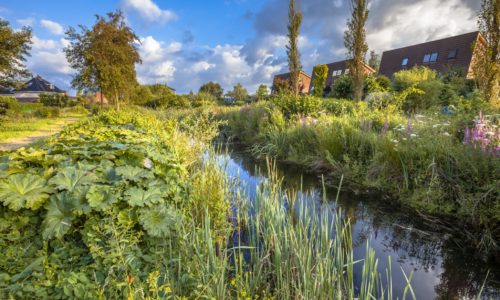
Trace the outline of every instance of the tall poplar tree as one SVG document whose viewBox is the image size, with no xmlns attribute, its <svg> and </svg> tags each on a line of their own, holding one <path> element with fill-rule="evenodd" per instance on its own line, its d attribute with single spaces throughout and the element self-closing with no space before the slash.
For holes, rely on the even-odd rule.
<svg viewBox="0 0 500 300">
<path fill-rule="evenodd" d="M 316 97 L 322 97 L 325 88 L 326 82 L 328 75 L 328 66 L 326 65 L 318 65 L 313 68 L 313 84 L 314 88 L 313 92 Z"/>
<path fill-rule="evenodd" d="M 290 78 L 292 90 L 294 95 L 298 95 L 300 90 L 299 83 L 300 73 L 302 68 L 300 60 L 300 54 L 298 48 L 298 39 L 300 32 L 300 28 L 302 21 L 302 13 L 296 9 L 296 4 L 295 0 L 290 0 L 289 7 L 289 16 L 288 33 L 289 43 L 287 46 L 287 51 L 289 66 Z"/>
<path fill-rule="evenodd" d="M 90 30 L 84 26 L 80 25 L 81 33 L 77 33 L 74 28 L 70 28 L 66 34 L 70 44 L 65 50 L 66 56 L 70 64 L 77 72 L 73 79 L 72 84 L 76 89 L 95 92 L 100 91 L 113 101 L 118 109 L 121 102 L 129 99 L 137 83 L 136 76 L 135 64 L 141 62 L 137 46 L 138 38 L 130 27 L 126 25 L 122 12 L 118 11 L 113 13 L 108 13 L 106 17 L 96 15 L 96 22 Z"/>
<path fill-rule="evenodd" d="M 29 53 L 32 35 L 31 28 L 27 27 L 24 27 L 20 30 L 13 30 L 7 20 L 0 19 L 0 86 L 5 88 L 18 86 L 21 80 L 26 79 L 30 74 L 26 68 L 24 62 Z"/>
<path fill-rule="evenodd" d="M 473 71 L 480 88 L 483 92 L 486 99 L 499 105 L 499 101 L 500 61 L 500 1 L 496 0 L 484 0 L 479 14 L 478 25 L 484 41 L 478 41 L 475 46 L 477 51 L 474 60 Z"/>
<path fill-rule="evenodd" d="M 355 101 L 360 101 L 363 97 L 363 90 L 365 73 L 364 70 L 364 62 L 366 54 L 368 50 L 368 46 L 366 42 L 366 38 L 365 25 L 368 18 L 367 0 L 351 0 L 352 10 L 352 15 L 347 24 L 347 29 L 344 35 L 344 44 L 348 51 L 350 75 L 352 77 L 353 87 L 353 97 Z"/>
</svg>

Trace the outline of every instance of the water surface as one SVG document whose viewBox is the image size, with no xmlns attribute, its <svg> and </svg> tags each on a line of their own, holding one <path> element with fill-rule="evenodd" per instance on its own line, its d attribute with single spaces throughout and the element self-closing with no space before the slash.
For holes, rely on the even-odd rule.
<svg viewBox="0 0 500 300">
<path fill-rule="evenodd" d="M 321 179 L 316 176 L 305 174 L 297 168 L 286 165 L 278 165 L 278 172 L 283 178 L 284 188 L 297 191 L 301 196 L 308 195 L 303 201 L 316 201 L 319 207 L 327 205 L 334 209 L 337 204 L 350 219 L 353 230 L 353 240 L 355 244 L 354 255 L 356 260 L 364 257 L 367 241 L 374 250 L 379 261 L 379 273 L 384 274 L 388 264 L 388 256 L 392 257 L 393 293 L 401 298 L 406 284 L 403 274 L 412 275 L 411 285 L 418 299 L 474 299 L 487 277 L 483 295 L 500 300 L 500 265 L 496 262 L 485 262 L 481 257 L 477 257 L 477 251 L 468 247 L 459 234 L 448 231 L 438 230 L 434 224 L 425 218 L 405 210 L 387 200 L 381 201 L 381 195 L 357 195 L 353 193 L 341 191 L 339 201 L 335 202 L 337 191 L 333 189 L 327 189 L 328 204 L 322 204 L 323 192 Z M 219 154 L 218 159 L 222 162 L 228 175 L 241 182 L 248 196 L 252 198 L 257 185 L 265 177 L 266 163 L 255 161 L 243 151 L 234 150 L 227 154 Z M 361 275 L 361 265 L 355 269 L 355 277 L 359 279 Z"/>
</svg>

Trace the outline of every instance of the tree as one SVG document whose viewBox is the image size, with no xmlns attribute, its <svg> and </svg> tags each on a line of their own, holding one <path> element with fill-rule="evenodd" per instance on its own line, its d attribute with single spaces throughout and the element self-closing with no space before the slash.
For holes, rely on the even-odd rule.
<svg viewBox="0 0 500 300">
<path fill-rule="evenodd" d="M 234 98 L 235 102 L 242 102 L 246 100 L 248 96 L 248 93 L 246 89 L 239 83 L 233 87 L 233 90 L 228 93 L 229 96 Z"/>
<path fill-rule="evenodd" d="M 218 99 L 222 99 L 224 92 L 224 91 L 220 84 L 216 83 L 211 81 L 201 86 L 199 90 L 200 93 L 206 93 L 210 94 L 214 96 Z"/>
<path fill-rule="evenodd" d="M 285 79 L 283 78 L 275 77 L 273 81 L 272 91 L 273 93 L 284 94 L 289 94 L 293 92 L 292 89 L 291 85 L 290 80 Z"/>
<path fill-rule="evenodd" d="M 259 101 L 266 99 L 266 98 L 269 94 L 269 91 L 267 86 L 263 84 L 261 84 L 258 89 L 256 93 L 256 100 Z"/>
<path fill-rule="evenodd" d="M 328 75 L 328 69 L 327 65 L 318 65 L 313 68 L 313 79 L 314 77 L 313 84 L 314 88 L 313 92 L 316 97 L 322 97 L 325 88 L 326 82 Z"/>
<path fill-rule="evenodd" d="M 370 57 L 368 63 L 369 66 L 375 70 L 378 71 L 380 66 L 380 58 L 378 54 L 376 54 L 376 52 L 372 50 L 371 52 L 370 50 Z"/>
<path fill-rule="evenodd" d="M 64 49 L 69 63 L 77 72 L 72 81 L 72 85 L 77 89 L 94 92 L 100 91 L 109 97 L 119 110 L 119 103 L 129 99 L 137 84 L 135 64 L 141 62 L 138 50 L 136 46 L 138 38 L 130 27 L 126 25 L 122 12 L 118 11 L 113 13 L 108 13 L 106 17 L 96 16 L 96 22 L 91 30 L 80 24 L 81 33 L 77 33 L 73 27 L 66 32 L 70 45 Z"/>
<path fill-rule="evenodd" d="M 5 88 L 18 86 L 20 81 L 27 78 L 30 74 L 23 62 L 25 62 L 31 48 L 30 43 L 31 45 L 32 32 L 30 27 L 24 27 L 18 31 L 11 28 L 8 21 L 0 19 L 0 86 Z"/>
<path fill-rule="evenodd" d="M 300 74 L 302 68 L 300 60 L 300 54 L 298 48 L 298 39 L 300 31 L 300 27 L 302 22 L 302 13 L 296 10 L 296 4 L 295 0 L 290 0 L 289 7 L 289 16 L 288 33 L 289 43 L 287 46 L 287 51 L 291 84 L 292 90 L 295 95 L 298 95 L 300 90 L 299 84 L 300 84 L 299 80 Z"/>
<path fill-rule="evenodd" d="M 352 77 L 353 85 L 353 96 L 355 101 L 359 101 L 362 100 L 363 92 L 363 84 L 365 75 L 364 64 L 365 55 L 368 50 L 368 46 L 366 40 L 365 24 L 369 13 L 367 9 L 367 0 L 351 0 L 352 10 L 352 15 L 347 24 L 347 29 L 344 35 L 344 44 L 348 51 L 350 75 Z"/>
<path fill-rule="evenodd" d="M 499 98 L 500 64 L 500 1 L 496 0 L 484 0 L 479 14 L 478 25 L 485 43 L 478 42 L 475 46 L 477 55 L 474 58 L 473 71 L 478 84 L 486 99 L 492 102 L 497 102 Z"/>
</svg>

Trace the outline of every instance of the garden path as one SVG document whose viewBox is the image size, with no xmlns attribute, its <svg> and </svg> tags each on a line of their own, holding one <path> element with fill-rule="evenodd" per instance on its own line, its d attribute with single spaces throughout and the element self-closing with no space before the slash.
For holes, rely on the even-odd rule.
<svg viewBox="0 0 500 300">
<path fill-rule="evenodd" d="M 81 118 L 79 117 L 69 117 L 71 118 L 66 118 L 58 122 L 43 129 L 31 132 L 27 135 L 22 137 L 7 139 L 0 142 L 0 151 L 9 151 L 24 147 L 34 143 L 42 139 L 50 136 L 60 131 L 64 126 L 77 121 Z"/>
</svg>

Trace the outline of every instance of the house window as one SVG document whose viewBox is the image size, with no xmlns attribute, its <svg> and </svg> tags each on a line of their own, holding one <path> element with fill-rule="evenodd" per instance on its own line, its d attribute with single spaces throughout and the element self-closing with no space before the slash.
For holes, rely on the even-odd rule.
<svg viewBox="0 0 500 300">
<path fill-rule="evenodd" d="M 50 90 L 53 90 L 54 89 L 54 85 L 53 84 L 49 84 L 48 86 Z"/>
<path fill-rule="evenodd" d="M 451 59 L 455 59 L 457 57 L 458 49 L 450 49 L 448 53 L 448 57 L 446 58 Z"/>
<path fill-rule="evenodd" d="M 341 75 L 341 72 L 343 71 L 339 70 L 334 70 L 333 72 L 333 76 L 337 76 Z"/>
<path fill-rule="evenodd" d="M 438 53 L 436 52 L 432 52 L 434 53 L 425 54 L 423 60 L 424 63 L 432 62 L 436 62 L 438 57 Z"/>
<path fill-rule="evenodd" d="M 345 69 L 344 75 L 345 74 L 349 74 L 350 70 L 349 69 Z"/>
<path fill-rule="evenodd" d="M 401 65 L 402 67 L 406 67 L 408 64 L 408 58 L 403 58 L 402 61 Z"/>
</svg>

